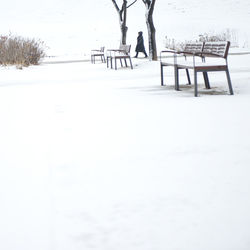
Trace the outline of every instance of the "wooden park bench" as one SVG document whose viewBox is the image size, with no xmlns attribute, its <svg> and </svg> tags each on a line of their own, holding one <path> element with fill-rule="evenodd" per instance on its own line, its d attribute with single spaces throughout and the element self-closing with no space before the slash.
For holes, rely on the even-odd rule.
<svg viewBox="0 0 250 250">
<path fill-rule="evenodd" d="M 119 49 L 111 49 L 107 50 L 107 67 L 109 67 L 109 61 L 110 63 L 111 68 L 113 68 L 113 61 L 114 59 L 115 66 L 115 70 L 117 70 L 117 60 L 119 60 L 122 68 L 123 66 L 122 60 L 124 60 L 125 66 L 128 67 L 127 60 L 127 59 L 129 60 L 131 69 L 133 69 L 132 61 L 130 55 L 130 53 L 131 45 L 120 45 Z"/>
<path fill-rule="evenodd" d="M 105 47 L 101 47 L 100 49 L 95 49 L 91 50 L 91 62 L 95 64 L 95 57 L 100 57 L 101 61 L 104 63 L 106 62 L 105 57 L 104 51 Z"/>
<path fill-rule="evenodd" d="M 193 70 L 194 76 L 194 95 L 198 97 L 197 73 L 202 72 L 204 77 L 205 87 L 210 90 L 210 85 L 208 76 L 208 72 L 225 71 L 226 73 L 229 89 L 230 94 L 233 95 L 233 91 L 228 66 L 227 58 L 230 45 L 230 42 L 206 42 L 202 43 L 190 43 L 186 44 L 184 49 L 180 51 L 166 50 L 161 52 L 161 59 L 160 63 L 161 69 L 161 85 L 164 85 L 164 76 L 163 67 L 170 66 L 174 67 L 175 77 L 175 89 L 179 90 L 179 69 L 185 69 L 187 74 L 189 84 L 191 84 L 189 73 L 189 69 Z M 169 61 L 163 60 L 163 55 L 166 53 L 171 53 L 173 56 L 173 60 Z M 186 58 L 191 57 L 191 61 Z"/>
</svg>

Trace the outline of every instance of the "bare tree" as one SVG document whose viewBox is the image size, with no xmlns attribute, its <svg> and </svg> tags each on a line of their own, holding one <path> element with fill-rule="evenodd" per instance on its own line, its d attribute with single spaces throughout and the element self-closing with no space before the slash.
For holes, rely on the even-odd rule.
<svg viewBox="0 0 250 250">
<path fill-rule="evenodd" d="M 137 0 L 132 1 L 129 5 L 127 0 L 123 0 L 123 2 L 121 7 L 120 9 L 117 3 L 117 0 L 111 0 L 113 3 L 118 14 L 119 18 L 120 27 L 121 31 L 121 44 L 126 44 L 127 32 L 128 28 L 126 24 L 127 22 L 127 9 L 133 5 Z"/>
<path fill-rule="evenodd" d="M 146 21 L 148 32 L 149 51 L 149 56 L 151 60 L 157 60 L 157 53 L 156 40 L 155 36 L 156 30 L 154 26 L 153 19 L 153 14 L 155 3 L 156 0 L 142 0 L 145 5 L 146 9 Z"/>
</svg>

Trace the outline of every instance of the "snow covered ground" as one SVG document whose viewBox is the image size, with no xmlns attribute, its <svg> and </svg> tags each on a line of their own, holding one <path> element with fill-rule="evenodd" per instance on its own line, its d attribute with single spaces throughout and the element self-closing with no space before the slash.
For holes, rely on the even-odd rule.
<svg viewBox="0 0 250 250">
<path fill-rule="evenodd" d="M 149 62 L 143 59 L 134 60 L 135 70 L 126 69 L 110 70 L 103 64 L 78 63 L 44 64 L 20 70 L 1 68 L 0 99 L 0 157 L 1 168 L 0 183 L 0 238 L 0 245 L 3 250 L 64 249 L 133 249 L 193 249 L 197 250 L 224 249 L 249 249 L 250 201 L 250 153 L 249 131 L 250 123 L 250 74 L 249 55 L 233 55 L 229 61 L 235 96 L 229 96 L 225 75 L 221 73 L 211 74 L 212 90 L 206 91 L 200 78 L 200 98 L 193 97 L 193 88 L 185 85 L 185 74 L 181 78 L 181 92 L 174 91 L 172 70 L 168 72 L 169 85 L 160 87 L 159 62 Z"/>
<path fill-rule="evenodd" d="M 0 16 L 1 29 L 0 34 L 7 34 L 11 32 L 14 34 L 42 39 L 48 47 L 47 52 L 48 56 L 82 56 L 89 53 L 90 49 L 97 48 L 104 46 L 107 48 L 113 48 L 118 46 L 120 38 L 120 32 L 118 16 L 111 0 L 93 0 L 89 1 L 75 0 L 9 0 L 1 3 Z M 235 30 L 238 36 L 240 45 L 248 45 L 250 48 L 250 32 L 249 28 L 250 18 L 250 2 L 247 0 L 212 0 L 208 1 L 192 0 L 187 1 L 183 0 L 173 1 L 157 0 L 154 12 L 154 21 L 156 29 L 156 33 L 158 50 L 162 49 L 164 45 L 165 36 L 183 41 L 197 39 L 199 34 L 207 32 L 218 33 L 226 29 Z M 128 28 L 127 43 L 132 45 L 132 50 L 134 51 L 138 31 L 143 31 L 145 40 L 147 43 L 147 31 L 145 21 L 145 8 L 140 0 L 136 4 L 128 9 L 128 17 L 127 24 Z M 118 0 L 118 4 L 123 1 Z"/>
<path fill-rule="evenodd" d="M 102 44 L 113 46 L 119 42 L 119 33 L 114 33 L 111 25 L 118 24 L 112 3 L 101 0 L 82 1 L 78 0 L 9 1 L 2 6 L 0 17 L 3 31 L 39 37 L 46 41 L 50 47 L 49 54 L 64 56 L 54 58 L 54 64 L 48 58 L 40 65 L 18 70 L 12 67 L 0 68 L 0 250 L 117 250 L 250 250 L 250 244 L 250 142 L 249 138 L 250 116 L 250 54 L 229 55 L 230 70 L 235 96 L 229 96 L 225 73 L 210 73 L 212 90 L 206 90 L 199 74 L 199 98 L 193 97 L 193 87 L 186 86 L 185 72 L 181 72 L 181 91 L 174 91 L 172 69 L 166 72 L 167 86 L 160 86 L 159 62 L 150 62 L 144 59 L 133 59 L 134 70 L 126 69 L 111 70 L 101 63 L 93 65 L 88 62 L 61 62 L 65 59 L 81 58 L 80 49 L 87 54 L 90 48 Z M 201 32 L 192 28 L 187 34 L 187 26 L 181 26 L 179 21 L 188 20 L 189 24 L 199 22 L 202 30 L 213 28 L 224 12 L 220 28 L 239 28 L 241 34 L 248 33 L 249 1 L 220 1 L 214 10 L 214 1 L 204 2 L 193 0 L 188 2 L 157 0 L 155 20 L 158 27 L 158 49 L 162 46 L 166 30 L 170 37 L 185 38 L 188 34 Z M 145 24 L 134 17 L 135 9 L 131 9 L 131 18 L 139 22 L 133 29 L 130 24 L 129 42 L 134 43 L 139 26 Z M 144 16 L 144 10 L 140 10 L 137 15 Z M 213 10 L 214 16 L 207 15 Z"/>
</svg>

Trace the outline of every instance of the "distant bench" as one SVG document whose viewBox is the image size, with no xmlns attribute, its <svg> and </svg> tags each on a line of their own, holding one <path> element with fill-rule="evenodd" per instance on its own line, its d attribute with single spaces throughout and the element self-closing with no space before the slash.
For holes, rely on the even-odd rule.
<svg viewBox="0 0 250 250">
<path fill-rule="evenodd" d="M 228 84 L 230 94 L 233 95 L 233 91 L 228 66 L 227 58 L 230 45 L 230 42 L 206 42 L 202 43 L 187 43 L 182 51 L 167 50 L 161 51 L 160 59 L 161 79 L 161 85 L 164 86 L 164 67 L 170 66 L 174 67 L 175 77 L 175 89 L 179 91 L 179 70 L 185 68 L 189 84 L 191 84 L 189 69 L 193 70 L 194 74 L 194 94 L 197 98 L 198 94 L 197 73 L 202 72 L 204 77 L 205 87 L 210 90 L 210 85 L 208 76 L 208 72 L 219 71 L 225 71 L 226 73 Z M 173 55 L 173 61 L 164 60 L 163 54 L 170 53 Z M 187 60 L 187 56 L 191 56 L 193 60 Z"/>
<path fill-rule="evenodd" d="M 133 67 L 130 54 L 131 45 L 123 45 L 121 44 L 119 48 L 120 49 L 111 49 L 107 50 L 108 55 L 107 56 L 107 69 L 109 66 L 109 60 L 110 62 L 111 68 L 113 68 L 113 60 L 114 58 L 115 66 L 115 70 L 117 70 L 117 60 L 120 60 L 121 67 L 123 67 L 122 59 L 123 59 L 126 67 L 128 67 L 128 65 L 126 59 L 128 59 L 129 60 L 131 69 L 133 69 Z"/>
<path fill-rule="evenodd" d="M 106 63 L 104 62 L 106 62 L 105 60 L 105 56 L 104 51 L 105 47 L 100 47 L 102 48 L 98 49 L 91 50 L 91 62 L 94 63 L 95 63 L 95 59 L 96 57 L 100 57 L 102 62 Z"/>
</svg>

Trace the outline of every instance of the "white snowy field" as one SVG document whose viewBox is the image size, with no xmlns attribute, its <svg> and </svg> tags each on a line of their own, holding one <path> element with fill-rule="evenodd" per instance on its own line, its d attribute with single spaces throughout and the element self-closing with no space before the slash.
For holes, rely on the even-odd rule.
<svg viewBox="0 0 250 250">
<path fill-rule="evenodd" d="M 118 16 L 111 0 L 93 0 L 89 1 L 77 0 L 10 0 L 6 1 L 1 1 L 0 18 L 0 34 L 5 35 L 10 32 L 15 35 L 39 38 L 44 41 L 48 48 L 46 51 L 49 56 L 56 56 L 81 57 L 89 54 L 90 49 L 97 48 L 104 46 L 107 48 L 115 48 L 119 46 L 120 38 L 120 32 Z M 177 1 L 157 0 L 154 12 L 154 22 L 156 29 L 157 46 L 159 51 L 164 47 L 165 36 L 181 41 L 198 39 L 200 33 L 219 33 L 228 29 L 234 31 L 238 38 L 239 46 L 246 46 L 250 47 L 250 31 L 249 27 L 250 19 L 250 4 L 249 0 L 212 0 L 208 1 L 194 0 L 179 0 Z M 146 47 L 147 49 L 147 30 L 145 22 L 145 8 L 141 0 L 128 9 L 127 26 L 128 26 L 127 43 L 132 45 L 132 51 L 134 51 L 138 31 L 143 31 Z M 117 0 L 120 7 L 123 0 Z M 128 0 L 129 4 L 133 0 Z"/>
<path fill-rule="evenodd" d="M 159 62 L 152 62 L 142 59 L 133 59 L 135 70 L 121 69 L 116 70 L 107 69 L 105 64 L 76 63 L 44 64 L 19 70 L 12 68 L 1 68 L 0 95 L 0 166 L 0 249 L 7 250 L 83 250 L 117 250 L 177 250 L 250 250 L 250 244 L 250 145 L 249 136 L 250 118 L 249 114 L 250 106 L 250 55 L 230 55 L 229 62 L 231 75 L 235 96 L 229 96 L 225 73 L 210 74 L 212 90 L 205 90 L 201 78 L 199 78 L 199 97 L 193 97 L 193 86 L 187 87 L 184 73 L 181 77 L 181 91 L 174 91 L 172 69 L 166 72 L 167 86 L 160 87 Z"/>
<path fill-rule="evenodd" d="M 249 138 L 250 118 L 250 54 L 229 55 L 230 72 L 235 95 L 229 96 L 225 73 L 210 73 L 211 90 L 205 90 L 201 76 L 199 76 L 199 97 L 194 97 L 193 86 L 186 86 L 185 72 L 181 72 L 181 91 L 174 91 L 172 69 L 166 71 L 166 86 L 160 86 L 160 63 L 141 59 L 133 59 L 134 69 L 107 69 L 105 64 L 98 63 L 94 65 L 82 60 L 89 56 L 90 49 L 101 47 L 113 48 L 118 46 L 120 36 L 117 15 L 111 1 L 97 0 L 86 1 L 78 0 L 10 0 L 1 2 L 0 17 L 1 28 L 0 34 L 12 34 L 43 39 L 48 47 L 47 54 L 54 58 L 48 58 L 40 65 L 18 70 L 12 67 L 0 67 L 0 250 L 192 250 L 250 250 L 250 142 Z M 246 0 L 175 1 L 157 0 L 154 13 L 158 52 L 164 47 L 165 36 L 179 40 L 196 39 L 200 33 L 231 29 L 236 31 L 240 45 L 249 45 L 250 2 Z M 138 30 L 142 30 L 147 45 L 147 33 L 144 17 L 144 7 L 140 1 L 128 11 L 128 42 L 134 50 Z M 78 59 L 83 62 L 71 62 Z"/>
</svg>

